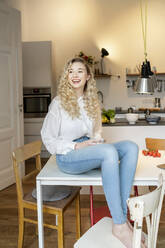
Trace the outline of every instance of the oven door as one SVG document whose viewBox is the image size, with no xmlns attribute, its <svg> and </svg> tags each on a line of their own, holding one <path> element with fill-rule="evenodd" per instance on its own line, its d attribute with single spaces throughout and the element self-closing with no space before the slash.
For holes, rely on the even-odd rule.
<svg viewBox="0 0 165 248">
<path fill-rule="evenodd" d="M 47 113 L 48 111 L 48 107 L 51 101 L 51 95 L 49 94 L 43 94 L 41 95 L 24 95 L 24 112 L 25 114 L 32 113 Z"/>
</svg>

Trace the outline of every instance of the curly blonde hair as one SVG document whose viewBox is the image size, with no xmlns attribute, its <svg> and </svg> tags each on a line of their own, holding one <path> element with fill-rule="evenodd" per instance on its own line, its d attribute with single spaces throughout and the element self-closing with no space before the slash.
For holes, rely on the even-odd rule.
<svg viewBox="0 0 165 248">
<path fill-rule="evenodd" d="M 74 89 L 69 82 L 68 77 L 69 70 L 73 63 L 78 62 L 83 63 L 87 71 L 87 74 L 91 76 L 90 77 L 88 81 L 86 83 L 84 87 L 84 92 L 83 97 L 84 103 L 84 107 L 89 117 L 90 118 L 96 122 L 100 122 L 101 118 L 100 106 L 97 93 L 96 82 L 94 79 L 93 74 L 90 67 L 85 61 L 85 60 L 79 57 L 75 57 L 68 61 L 65 66 L 61 77 L 60 80 L 58 88 L 58 94 L 60 98 L 60 101 L 61 105 L 68 114 L 74 119 L 74 118 L 78 118 L 80 115 L 80 109 L 78 104 L 77 103 L 77 96 L 74 90 Z"/>
</svg>

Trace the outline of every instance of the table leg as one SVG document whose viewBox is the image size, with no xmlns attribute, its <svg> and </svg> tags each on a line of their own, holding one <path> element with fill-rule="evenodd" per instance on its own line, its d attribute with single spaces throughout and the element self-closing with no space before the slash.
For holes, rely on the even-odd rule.
<svg viewBox="0 0 165 248">
<path fill-rule="evenodd" d="M 37 203 L 38 219 L 38 240 L 39 248 L 44 248 L 44 236 L 43 221 L 43 208 L 42 204 L 43 206 L 42 193 L 42 186 L 40 180 L 37 180 Z"/>
<path fill-rule="evenodd" d="M 94 215 L 93 202 L 93 186 L 90 186 L 90 211 L 91 225 L 92 227 L 94 224 Z"/>
</svg>

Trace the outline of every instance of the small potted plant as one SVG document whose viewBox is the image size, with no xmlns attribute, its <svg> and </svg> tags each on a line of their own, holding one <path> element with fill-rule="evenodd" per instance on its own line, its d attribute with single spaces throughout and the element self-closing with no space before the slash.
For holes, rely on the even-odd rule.
<svg viewBox="0 0 165 248">
<path fill-rule="evenodd" d="M 104 120 L 107 119 L 106 122 L 106 123 L 111 122 L 111 123 L 115 123 L 115 110 L 111 109 L 105 110 L 106 109 L 102 109 L 102 121 L 104 124 Z"/>
<path fill-rule="evenodd" d="M 109 118 L 111 123 L 115 123 L 115 110 L 113 109 L 108 109 L 107 112 L 107 114 Z"/>
<path fill-rule="evenodd" d="M 77 56 L 83 58 L 86 62 L 91 68 L 94 74 L 95 73 L 94 70 L 94 66 L 99 62 L 97 61 L 96 61 L 94 56 L 84 54 L 83 50 L 82 52 L 81 50 Z"/>
</svg>

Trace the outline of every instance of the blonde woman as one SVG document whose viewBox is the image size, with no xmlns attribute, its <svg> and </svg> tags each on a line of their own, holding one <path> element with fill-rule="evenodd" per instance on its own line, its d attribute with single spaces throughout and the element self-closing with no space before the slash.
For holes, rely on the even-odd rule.
<svg viewBox="0 0 165 248">
<path fill-rule="evenodd" d="M 89 67 L 82 58 L 72 58 L 66 65 L 58 87 L 58 96 L 54 98 L 49 108 L 49 111 L 44 121 L 41 133 L 42 139 L 48 151 L 52 154 L 56 154 L 57 163 L 59 167 L 63 172 L 73 174 L 80 174 L 96 168 L 101 168 L 103 186 L 106 198 L 113 220 L 113 234 L 128 248 L 132 248 L 132 229 L 127 221 L 127 206 L 126 201 L 129 197 L 136 169 L 138 154 L 138 148 L 136 144 L 130 141 L 124 141 L 112 144 L 103 144 L 103 140 L 101 136 L 101 116 L 95 81 Z"/>
</svg>

